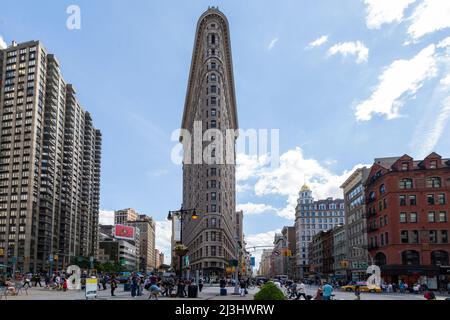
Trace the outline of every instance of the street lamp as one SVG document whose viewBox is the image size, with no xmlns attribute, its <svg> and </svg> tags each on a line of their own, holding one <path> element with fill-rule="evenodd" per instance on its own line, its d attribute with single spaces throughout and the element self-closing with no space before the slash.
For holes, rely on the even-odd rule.
<svg viewBox="0 0 450 320">
<path fill-rule="evenodd" d="M 169 211 L 167 219 L 170 221 L 172 221 L 174 217 L 178 217 L 180 221 L 180 244 L 178 249 L 177 254 L 179 257 L 180 263 L 179 261 L 180 273 L 180 280 L 182 277 L 182 258 L 186 255 L 188 251 L 187 247 L 183 246 L 182 241 L 182 231 L 184 218 L 186 215 L 190 215 L 190 218 L 194 221 L 198 220 L 199 216 L 196 209 L 185 209 L 181 208 L 180 210 L 176 211 Z"/>
</svg>

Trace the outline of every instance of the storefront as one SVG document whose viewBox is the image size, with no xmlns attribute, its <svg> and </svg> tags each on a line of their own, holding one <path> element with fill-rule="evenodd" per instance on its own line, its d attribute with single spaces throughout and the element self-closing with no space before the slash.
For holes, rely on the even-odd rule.
<svg viewBox="0 0 450 320">
<path fill-rule="evenodd" d="M 410 288 L 416 283 L 425 284 L 431 289 L 437 290 L 439 288 L 438 283 L 438 279 L 440 275 L 440 271 L 439 267 L 435 266 L 414 266 L 392 265 L 381 266 L 381 274 L 382 282 L 387 283 L 393 283 L 397 284 L 401 282 L 407 283 Z"/>
<path fill-rule="evenodd" d="M 441 266 L 440 269 L 438 283 L 439 289 L 450 292 L 450 286 L 449 288 L 450 280 L 450 266 Z"/>
</svg>

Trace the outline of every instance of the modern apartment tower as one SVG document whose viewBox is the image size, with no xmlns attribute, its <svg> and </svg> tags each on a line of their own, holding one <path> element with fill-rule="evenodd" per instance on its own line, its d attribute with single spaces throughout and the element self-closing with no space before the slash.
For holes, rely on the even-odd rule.
<svg viewBox="0 0 450 320">
<path fill-rule="evenodd" d="M 1 120 L 0 171 L 0 263 L 17 270 L 34 272 L 44 270 L 52 266 L 62 268 L 68 265 L 73 258 L 95 256 L 97 252 L 100 175 L 101 133 L 94 128 L 89 113 L 84 111 L 77 100 L 73 87 L 65 82 L 60 71 L 60 63 L 53 54 L 49 54 L 40 41 L 31 41 L 19 44 L 14 43 L 0 52 L 1 70 L 0 111 Z"/>
<path fill-rule="evenodd" d="M 189 149 L 191 141 L 182 135 L 180 139 L 184 148 L 183 179 L 183 209 L 197 209 L 200 219 L 192 220 L 186 215 L 182 227 L 182 243 L 189 248 L 188 256 L 191 272 L 198 270 L 205 276 L 223 275 L 231 260 L 237 259 L 235 192 L 235 136 L 228 142 L 221 143 L 219 130 L 225 141 L 226 133 L 238 129 L 238 123 L 229 28 L 226 16 L 216 8 L 210 7 L 198 20 L 182 124 L 182 129 L 187 130 L 194 137 L 194 127 L 201 125 L 201 134 L 207 137 L 207 143 L 192 139 L 192 146 L 200 144 L 208 161 L 195 159 L 199 154 Z M 229 151 L 228 156 L 232 161 L 225 162 L 224 150 Z M 210 129 L 218 129 L 214 133 Z"/>
</svg>

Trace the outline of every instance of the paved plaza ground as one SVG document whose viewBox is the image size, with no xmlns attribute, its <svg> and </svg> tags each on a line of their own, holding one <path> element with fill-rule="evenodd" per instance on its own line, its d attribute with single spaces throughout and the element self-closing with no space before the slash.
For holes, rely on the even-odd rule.
<svg viewBox="0 0 450 320">
<path fill-rule="evenodd" d="M 28 296 L 24 290 L 17 296 L 7 296 L 7 300 L 85 300 L 85 294 L 83 290 L 61 292 L 63 291 L 50 290 L 38 287 L 34 287 L 28 290 Z M 205 286 L 197 299 L 188 299 L 160 297 L 160 300 L 185 300 L 189 301 L 202 300 L 253 300 L 255 295 L 260 289 L 249 290 L 249 294 L 244 297 L 233 295 L 234 288 L 227 286 L 228 296 L 219 296 L 219 287 L 215 286 Z M 423 294 L 421 294 L 379 293 L 361 293 L 361 300 L 424 300 Z M 111 297 L 109 289 L 98 291 L 97 300 L 148 300 L 149 295 L 148 291 L 144 290 L 144 295 L 132 298 L 130 293 L 123 290 L 122 284 L 116 291 L 116 297 Z M 354 300 L 355 296 L 353 293 L 334 290 L 335 300 Z M 307 286 L 306 291 L 308 295 L 316 296 L 317 286 Z M 448 295 L 436 294 L 437 300 L 444 300 L 449 297 Z M 303 303 L 299 302 L 293 301 L 293 303 Z M 4 296 L 1 301 L 5 301 Z"/>
</svg>

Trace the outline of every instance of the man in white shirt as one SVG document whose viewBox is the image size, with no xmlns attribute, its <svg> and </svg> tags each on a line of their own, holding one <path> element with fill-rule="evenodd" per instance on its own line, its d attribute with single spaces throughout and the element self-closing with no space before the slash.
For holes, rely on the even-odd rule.
<svg viewBox="0 0 450 320">
<path fill-rule="evenodd" d="M 307 300 L 306 291 L 304 283 L 301 281 L 299 281 L 299 284 L 297 286 L 297 300 L 299 300 L 301 296 L 302 297 L 305 299 L 303 300 Z"/>
</svg>

